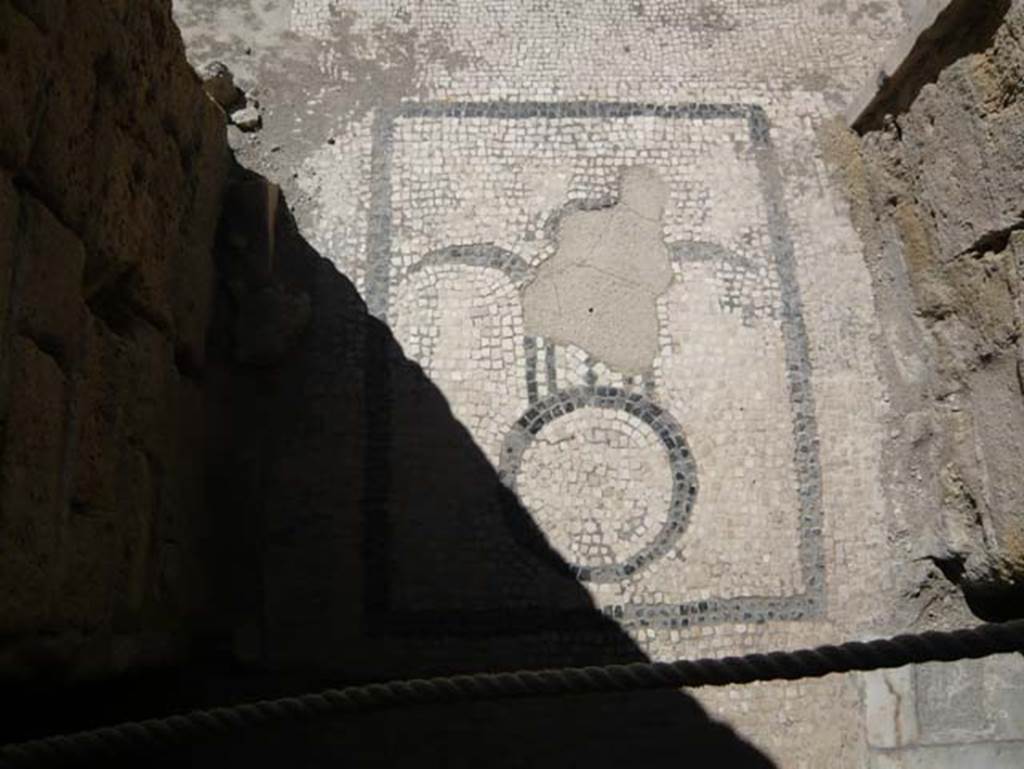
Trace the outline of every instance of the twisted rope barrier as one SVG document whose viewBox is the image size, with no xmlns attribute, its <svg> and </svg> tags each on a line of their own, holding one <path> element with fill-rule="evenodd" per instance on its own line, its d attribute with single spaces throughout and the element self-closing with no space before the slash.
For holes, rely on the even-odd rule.
<svg viewBox="0 0 1024 769">
<path fill-rule="evenodd" d="M 100 758 L 184 745 L 248 729 L 345 713 L 417 704 L 446 704 L 488 700 L 701 687 L 822 677 L 828 674 L 901 667 L 908 664 L 980 658 L 995 654 L 1024 651 L 1024 620 L 951 631 L 900 635 L 885 639 L 733 657 L 485 674 L 477 674 L 406 680 L 329 690 L 297 696 L 214 708 L 6 745 L 0 748 L 0 767 L 31 767 L 65 765 L 89 758 Z"/>
</svg>

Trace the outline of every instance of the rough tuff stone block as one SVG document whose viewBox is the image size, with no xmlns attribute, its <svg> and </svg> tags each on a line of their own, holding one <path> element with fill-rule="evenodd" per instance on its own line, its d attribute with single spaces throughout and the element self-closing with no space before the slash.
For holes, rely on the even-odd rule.
<svg viewBox="0 0 1024 769">
<path fill-rule="evenodd" d="M 163 168 L 118 132 L 114 132 L 118 150 L 109 157 L 102 183 L 104 192 L 85 231 L 85 237 L 91 248 L 86 273 L 86 292 L 91 296 L 100 290 L 111 287 L 118 292 L 124 292 L 138 311 L 152 323 L 166 329 L 171 325 L 166 286 L 171 254 L 178 243 L 176 230 L 181 217 L 181 205 L 174 200 L 170 189 L 163 189 L 159 181 L 162 177 L 170 182 L 181 182 L 181 173 L 171 164 Z M 130 271 L 128 280 L 120 281 Z"/>
<path fill-rule="evenodd" d="M 849 124 L 859 130 L 875 130 L 883 124 L 886 115 L 903 113 L 914 102 L 921 89 L 950 64 L 980 48 L 998 25 L 1014 0 L 919 0 L 915 4 L 909 29 L 884 55 L 868 84 L 853 99 L 845 112 Z"/>
<path fill-rule="evenodd" d="M 1011 124 L 1003 120 L 996 122 L 975 107 L 976 91 L 965 66 L 956 66 L 944 75 L 939 84 L 926 86 L 911 111 L 899 120 L 904 138 L 899 147 L 915 176 L 914 183 L 920 199 L 926 202 L 934 217 L 940 258 L 948 260 L 984 244 L 986 235 L 1012 226 L 1022 214 L 1020 198 L 1024 176 L 1024 160 L 1021 156 L 1022 140 Z M 1013 108 L 1018 126 L 1022 110 Z"/>
<path fill-rule="evenodd" d="M 61 74 L 50 90 L 28 169 L 35 188 L 44 191 L 46 201 L 58 216 L 81 235 L 88 251 L 87 288 L 90 294 L 115 281 L 129 269 L 138 269 L 143 276 L 133 283 L 139 293 L 138 304 L 157 324 L 170 325 L 170 311 L 166 284 L 170 262 L 180 242 L 180 226 L 188 204 L 188 170 L 180 160 L 195 142 L 195 136 L 176 130 L 174 112 L 166 106 L 180 104 L 191 127 L 198 110 L 207 103 L 196 77 L 183 77 L 179 72 L 188 65 L 178 58 L 181 46 L 165 3 L 141 2 L 126 4 L 69 4 L 66 21 L 56 39 L 57 48 L 63 52 Z"/>
<path fill-rule="evenodd" d="M 42 98 L 50 67 L 48 45 L 43 33 L 29 18 L 8 5 L 0 3 L 0 69 L 3 73 L 0 83 L 0 163 L 12 169 L 20 169 L 26 162 L 43 102 Z"/>
<path fill-rule="evenodd" d="M 108 514 L 118 506 L 118 459 L 122 441 L 121 430 L 123 410 L 118 402 L 119 349 L 122 343 L 105 324 L 89 316 L 84 332 L 83 357 L 75 394 L 75 410 L 78 422 L 77 437 L 75 449 L 76 457 L 72 483 L 72 498 L 74 506 L 100 514 Z"/>
<path fill-rule="evenodd" d="M 89 570 L 95 583 L 90 594 L 77 593 L 70 606 L 100 606 L 96 593 L 105 589 L 110 603 L 101 605 L 123 624 L 130 624 L 135 612 L 139 611 L 147 591 L 146 571 L 151 545 L 150 539 L 156 498 L 151 470 L 144 453 L 126 437 L 132 406 L 122 390 L 133 350 L 130 344 L 99 321 L 93 319 L 87 324 L 82 368 L 76 391 L 75 407 L 78 418 L 78 433 L 75 453 L 76 459 L 72 482 L 72 507 L 97 523 L 82 526 L 100 548 L 98 553 L 86 550 L 73 552 L 68 557 L 77 560 L 77 568 Z M 90 615 L 84 608 L 74 615 L 80 619 Z M 106 565 L 96 562 L 95 557 L 105 561 Z"/>
<path fill-rule="evenodd" d="M 16 300 L 19 330 L 47 351 L 52 353 L 67 371 L 73 363 L 86 310 L 81 297 L 81 285 L 85 256 L 84 248 L 78 238 L 55 218 L 48 209 L 27 193 L 23 198 L 23 227 L 17 246 L 19 253 L 19 275 Z"/>
<path fill-rule="evenodd" d="M 110 620 L 115 580 L 118 552 L 118 533 L 115 522 L 109 519 L 73 510 L 68 517 L 64 532 L 63 572 L 54 595 L 54 620 L 87 631 L 105 625 Z"/>
<path fill-rule="evenodd" d="M 1003 741 L 1024 740 L 1024 724 L 1020 717 L 1024 703 L 1024 662 L 1019 655 L 1006 654 L 983 659 L 921 665 L 916 670 L 916 711 L 923 727 L 920 744 L 946 744 L 978 741 L 982 739 Z"/>
<path fill-rule="evenodd" d="M 29 651 L 45 647 L 41 634 L 95 634 L 89 654 L 97 660 L 111 657 L 103 639 L 115 626 L 131 634 L 196 610 L 192 522 L 204 503 L 202 396 L 198 386 L 180 373 L 199 375 L 215 280 L 212 252 L 227 161 L 224 116 L 208 98 L 186 60 L 168 0 L 0 0 L 0 298 L 0 510 L 0 600 L 0 632 L 20 632 Z M 74 667 L 82 650 L 72 643 L 60 659 Z"/>
<path fill-rule="evenodd" d="M 78 232 L 90 209 L 89 198 L 94 193 L 87 165 L 110 137 L 90 135 L 92 127 L 90 117 L 95 111 L 97 95 L 97 72 L 103 62 L 98 37 L 102 16 L 88 11 L 83 3 L 71 3 L 66 26 L 51 42 L 46 54 L 53 57 L 55 51 L 60 51 L 61 73 L 53 72 L 47 85 L 45 102 L 39 111 L 31 154 L 25 169 L 35 188 L 44 192 L 46 202 L 62 220 Z"/>
<path fill-rule="evenodd" d="M 115 560 L 115 585 L 112 608 L 114 622 L 123 627 L 139 624 L 139 614 L 153 588 L 148 576 L 153 550 L 155 481 L 151 467 L 143 452 L 133 447 L 123 445 L 116 476 L 118 491 L 118 509 L 116 519 L 117 554 Z"/>
<path fill-rule="evenodd" d="M 64 22 L 67 9 L 67 0 L 11 0 L 15 9 L 32 20 L 41 30 L 47 33 L 52 33 L 58 30 Z"/>
<path fill-rule="evenodd" d="M 985 708 L 990 715 L 990 728 L 996 739 L 1024 741 L 1024 720 L 1021 716 L 1024 712 L 1024 659 L 1020 654 L 992 656 L 984 661 L 984 686 Z"/>
<path fill-rule="evenodd" d="M 177 354 L 183 368 L 200 369 L 205 361 L 206 332 L 213 299 L 215 270 L 212 255 L 212 237 L 219 221 L 228 162 L 226 135 L 223 129 L 223 117 L 213 104 L 206 104 L 201 109 L 200 141 L 189 161 L 195 185 L 188 211 L 183 221 L 182 234 L 183 241 L 172 272 L 172 304 Z"/>
<path fill-rule="evenodd" d="M 169 436 L 173 435 L 176 421 L 184 416 L 176 412 L 174 394 L 179 378 L 175 368 L 173 345 L 169 339 L 147 324 L 138 324 L 133 328 L 130 336 L 121 338 L 125 345 L 119 350 L 119 365 L 118 398 L 123 410 L 124 434 L 151 455 L 160 457 L 166 452 Z"/>
<path fill-rule="evenodd" d="M 9 175 L 0 172 L 0 351 L 6 347 L 7 323 L 10 305 L 10 295 L 15 257 L 15 244 L 20 208 L 20 200 Z M 3 417 L 3 396 L 0 390 L 0 422 Z"/>
<path fill-rule="evenodd" d="M 43 627 L 49 618 L 54 579 L 59 570 L 60 525 L 65 507 L 62 471 L 65 442 L 66 384 L 64 376 L 54 360 L 25 338 L 15 337 L 12 347 L 12 369 L 9 418 L 5 430 L 6 440 L 0 460 L 0 633 L 16 633 Z"/>
<path fill-rule="evenodd" d="M 1024 485 L 1017 470 L 1024 456 L 1024 410 L 1020 338 L 1024 332 L 1021 292 L 1022 262 L 1014 246 L 1024 225 L 1024 100 L 1020 85 L 1024 76 L 1024 5 L 1017 1 L 973 5 L 986 13 L 987 24 L 925 62 L 933 71 L 933 82 L 921 87 L 896 118 L 861 139 L 860 182 L 850 177 L 855 216 L 876 273 L 877 307 L 889 308 L 888 338 L 905 338 L 923 363 L 912 378 L 897 372 L 889 377 L 899 408 L 919 409 L 928 403 L 937 429 L 927 440 L 900 447 L 898 475 L 923 479 L 902 504 L 915 529 L 937 531 L 933 542 L 922 534 L 921 545 L 963 587 L 975 611 L 985 617 L 1018 616 L 1024 564 Z"/>
<path fill-rule="evenodd" d="M 82 425 L 79 452 L 85 455 L 76 475 L 75 495 L 81 502 L 107 509 L 116 508 L 117 444 L 126 441 L 156 457 L 164 456 L 176 421 L 180 417 L 175 407 L 174 393 L 178 380 L 173 361 L 173 346 L 165 336 L 144 322 L 138 322 L 118 334 L 101 321 L 95 320 L 90 324 L 77 400 L 78 415 Z"/>
</svg>

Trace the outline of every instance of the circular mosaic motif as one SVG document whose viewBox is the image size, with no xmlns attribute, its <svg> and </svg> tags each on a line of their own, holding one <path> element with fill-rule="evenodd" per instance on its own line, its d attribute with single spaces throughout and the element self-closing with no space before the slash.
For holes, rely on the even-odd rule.
<svg viewBox="0 0 1024 769">
<path fill-rule="evenodd" d="M 500 474 L 506 486 L 515 491 L 558 555 L 581 581 L 618 582 L 665 554 L 684 531 L 697 493 L 696 467 L 678 424 L 667 412 L 638 393 L 630 393 L 613 387 L 579 388 L 565 390 L 534 404 L 508 433 L 501 453 Z"/>
</svg>

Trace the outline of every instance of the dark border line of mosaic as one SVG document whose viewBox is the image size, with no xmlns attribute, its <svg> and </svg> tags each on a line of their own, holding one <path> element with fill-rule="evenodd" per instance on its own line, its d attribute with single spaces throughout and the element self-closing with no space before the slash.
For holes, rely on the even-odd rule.
<svg viewBox="0 0 1024 769">
<path fill-rule="evenodd" d="M 375 114 L 372 125 L 371 178 L 370 202 L 367 232 L 367 264 L 365 278 L 365 299 L 369 313 L 386 324 L 389 306 L 391 243 L 391 164 L 393 148 L 393 118 L 382 109 Z M 374 259 L 381 254 L 385 259 Z"/>
<path fill-rule="evenodd" d="M 403 279 L 431 266 L 454 264 L 494 268 L 500 270 L 508 276 L 517 289 L 531 277 L 531 268 L 524 259 L 512 252 L 490 243 L 449 246 L 429 252 L 406 270 Z"/>
<path fill-rule="evenodd" d="M 548 395 L 553 396 L 558 393 L 557 378 L 557 369 L 555 349 L 546 339 L 544 344 L 545 350 L 545 363 Z"/>
<path fill-rule="evenodd" d="M 391 465 L 389 461 L 365 461 L 363 471 L 363 494 L 360 507 L 363 518 L 363 541 L 364 575 L 363 598 L 368 630 L 375 633 L 376 618 L 389 614 L 392 575 L 389 569 L 380 567 L 389 561 L 390 539 L 388 519 L 391 483 Z M 386 329 L 369 320 L 364 341 L 363 394 L 364 402 L 364 416 L 363 435 L 366 457 L 391 457 L 392 437 L 390 427 L 393 397 L 387 348 L 388 342 Z"/>
<path fill-rule="evenodd" d="M 537 381 L 537 365 L 538 361 L 537 348 L 537 337 L 524 335 L 523 340 L 523 344 L 525 356 L 525 374 L 528 403 L 531 405 L 539 401 L 539 393 Z"/>
<path fill-rule="evenodd" d="M 609 117 L 618 118 L 641 116 L 651 116 L 670 119 L 687 118 L 750 118 L 753 111 L 760 108 L 756 105 L 725 103 L 692 103 L 671 105 L 648 103 L 594 101 L 554 102 L 489 101 L 485 102 L 408 102 L 390 110 L 392 119 L 404 117 L 487 118 L 523 119 L 538 118 L 552 119 Z"/>
<path fill-rule="evenodd" d="M 812 388 L 808 338 L 804 321 L 794 248 L 789 235 L 790 225 L 784 199 L 782 176 L 770 137 L 767 115 L 761 107 L 754 105 L 751 110 L 751 138 L 757 150 L 756 156 L 763 196 L 767 205 L 768 228 L 779 276 L 785 356 L 793 413 L 794 445 L 801 508 L 799 550 L 799 557 L 805 594 L 812 600 L 818 616 L 825 613 L 825 568 L 823 542 L 823 506 L 821 494 L 821 475 L 814 396 Z"/>
<path fill-rule="evenodd" d="M 523 609 L 409 611 L 390 607 L 390 574 L 386 574 L 390 539 L 387 504 L 390 468 L 367 468 L 364 511 L 367 580 L 365 594 L 366 617 L 370 631 L 399 636 L 491 636 L 601 628 L 594 616 L 609 617 L 628 624 L 667 628 L 698 624 L 810 619 L 824 614 L 825 568 L 821 538 L 823 518 L 815 420 L 807 342 L 792 244 L 789 238 L 781 175 L 771 140 L 767 115 L 760 105 L 724 104 L 659 105 L 600 102 L 473 103 L 409 104 L 376 112 L 372 127 L 371 200 L 367 239 L 366 303 L 370 313 L 386 323 L 390 288 L 391 231 L 391 167 L 394 120 L 399 117 L 590 118 L 651 115 L 669 118 L 747 118 L 757 157 L 781 287 L 787 372 L 794 410 L 794 432 L 801 503 L 799 558 L 805 587 L 803 592 L 780 597 L 752 596 L 656 605 L 631 604 L 605 607 L 602 611 L 559 610 L 542 607 Z M 390 388 L 387 360 L 375 365 L 366 366 L 368 424 L 377 424 L 377 430 L 367 429 L 367 439 L 389 447 L 391 436 L 381 437 L 380 425 L 388 424 Z M 370 414 L 371 401 L 384 408 Z"/>
<path fill-rule="evenodd" d="M 389 610 L 385 616 L 375 617 L 371 632 L 392 637 L 424 638 L 442 635 L 460 638 L 529 635 L 554 631 L 572 633 L 605 632 L 612 641 L 621 635 L 621 626 L 674 629 L 731 623 L 756 624 L 783 621 L 798 622 L 817 618 L 819 614 L 816 601 L 805 593 L 780 597 L 744 596 L 726 599 L 696 600 L 678 604 L 631 604 L 589 608 L 556 609 L 541 606 L 529 608 L 514 607 L 472 610 Z"/>
</svg>

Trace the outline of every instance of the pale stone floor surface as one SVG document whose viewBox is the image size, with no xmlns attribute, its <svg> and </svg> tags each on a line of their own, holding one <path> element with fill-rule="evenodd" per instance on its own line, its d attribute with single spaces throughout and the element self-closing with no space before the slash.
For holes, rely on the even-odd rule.
<svg viewBox="0 0 1024 769">
<path fill-rule="evenodd" d="M 649 658 L 660 660 L 792 648 L 890 632 L 893 563 L 900 558 L 887 539 L 887 503 L 880 484 L 886 399 L 874 352 L 878 334 L 871 285 L 859 242 L 822 156 L 818 134 L 872 74 L 874 63 L 907 23 L 898 1 L 742 0 L 508 0 L 298 0 L 288 3 L 178 1 L 176 10 L 194 61 L 223 56 L 263 96 L 264 134 L 233 141 L 283 183 L 309 241 L 355 283 L 372 313 L 389 325 L 407 357 L 416 361 L 599 609 L 618 622 Z M 1020 694 L 998 682 L 1021 679 L 1019 662 L 999 658 L 984 663 L 701 691 L 698 699 L 783 766 L 1015 766 L 1024 760 Z M 520 609 L 525 598 L 423 582 L 410 567 L 389 573 L 390 610 L 411 617 Z M 389 536 L 394 557 L 406 562 L 429 525 L 394 518 Z M 400 647 L 419 653 L 414 633 Z"/>
</svg>

